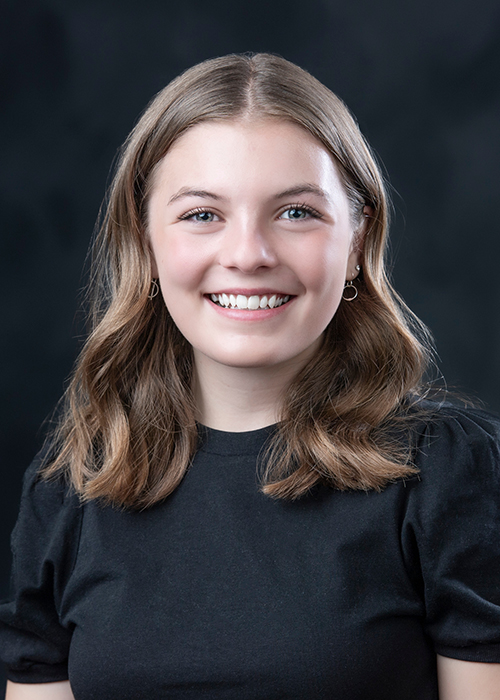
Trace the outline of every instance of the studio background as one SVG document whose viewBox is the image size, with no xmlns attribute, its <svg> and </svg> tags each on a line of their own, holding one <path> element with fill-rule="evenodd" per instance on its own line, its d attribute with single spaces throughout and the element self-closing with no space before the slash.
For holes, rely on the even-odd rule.
<svg viewBox="0 0 500 700">
<path fill-rule="evenodd" d="M 449 385 L 485 402 L 490 409 L 500 413 L 500 342 L 498 264 L 500 253 L 498 210 L 500 171 L 500 7 L 497 0 L 421 0 L 417 2 L 350 0 L 269 1 L 187 0 L 172 2 L 93 0 L 11 0 L 3 5 L 0 20 L 0 133 L 2 161 L 0 172 L 1 235 L 0 244 L 2 402 L 1 407 L 0 596 L 7 595 L 10 563 L 9 537 L 17 512 L 22 475 L 44 438 L 40 427 L 59 399 L 81 342 L 83 327 L 78 310 L 85 256 L 115 154 L 148 101 L 178 73 L 200 60 L 232 52 L 263 51 L 278 53 L 310 71 L 347 102 L 386 169 L 392 186 L 395 211 L 391 237 L 394 282 L 408 304 L 430 327 L 436 340 L 441 368 Z"/>
</svg>

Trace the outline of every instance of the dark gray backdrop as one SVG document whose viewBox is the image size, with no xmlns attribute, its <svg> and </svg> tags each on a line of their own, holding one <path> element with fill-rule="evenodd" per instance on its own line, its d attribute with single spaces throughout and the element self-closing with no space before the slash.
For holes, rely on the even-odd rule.
<svg viewBox="0 0 500 700">
<path fill-rule="evenodd" d="M 247 3 L 223 0 L 142 1 L 114 0 L 10 0 L 1 11 L 0 135 L 3 161 L 0 172 L 1 232 L 0 242 L 2 409 L 1 425 L 0 586 L 2 596 L 8 585 L 8 536 L 15 519 L 22 473 L 41 443 L 40 424 L 56 404 L 77 352 L 81 327 L 76 315 L 85 254 L 114 155 L 149 98 L 180 71 L 203 59 L 231 52 L 274 51 L 308 69 L 347 102 L 386 167 L 393 186 L 396 213 L 392 233 L 395 284 L 409 304 L 431 328 L 436 338 L 442 370 L 450 384 L 484 400 L 493 410 L 500 411 L 498 260 L 500 256 L 500 240 L 497 209 L 500 168 L 500 8 L 497 0 L 421 0 L 417 2 L 352 0 L 253 0 Z"/>
</svg>

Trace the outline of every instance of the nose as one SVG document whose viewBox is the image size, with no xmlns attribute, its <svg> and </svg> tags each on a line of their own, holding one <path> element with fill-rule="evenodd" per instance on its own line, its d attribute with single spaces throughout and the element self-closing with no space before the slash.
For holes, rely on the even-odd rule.
<svg viewBox="0 0 500 700">
<path fill-rule="evenodd" d="M 261 225 L 256 221 L 248 221 L 235 223 L 227 228 L 221 246 L 219 260 L 221 265 L 228 268 L 236 268 L 246 274 L 251 274 L 262 268 L 272 268 L 278 264 L 278 259 L 270 232 L 265 230 L 265 226 Z"/>
</svg>

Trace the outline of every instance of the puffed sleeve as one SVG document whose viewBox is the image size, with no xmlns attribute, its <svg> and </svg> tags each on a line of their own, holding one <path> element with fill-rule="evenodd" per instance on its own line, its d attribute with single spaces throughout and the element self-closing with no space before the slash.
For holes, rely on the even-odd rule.
<svg viewBox="0 0 500 700">
<path fill-rule="evenodd" d="M 407 552 L 414 547 L 420 560 L 421 579 L 426 612 L 425 628 L 439 654 L 467 661 L 500 662 L 500 474 L 499 421 L 481 411 L 468 411 L 450 408 L 445 410 L 445 416 L 428 424 L 422 437 L 417 463 L 420 469 L 420 480 L 411 491 L 405 521 L 403 545 Z"/>
<path fill-rule="evenodd" d="M 11 583 L 12 587 L 11 598 L 0 605 L 0 642 L 1 656 L 7 667 L 7 676 L 9 680 L 22 683 L 38 683 L 64 680 L 68 679 L 67 664 L 68 652 L 72 631 L 60 623 L 60 613 L 65 587 L 75 561 L 77 551 L 81 517 L 81 509 L 77 496 L 71 494 L 63 478 L 50 481 L 43 480 L 38 473 L 43 453 L 41 453 L 25 473 L 19 518 L 12 534 L 13 567 Z"/>
</svg>

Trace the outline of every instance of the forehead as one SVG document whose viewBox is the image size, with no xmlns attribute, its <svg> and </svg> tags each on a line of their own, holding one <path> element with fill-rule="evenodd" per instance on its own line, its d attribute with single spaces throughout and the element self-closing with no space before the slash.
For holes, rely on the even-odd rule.
<svg viewBox="0 0 500 700">
<path fill-rule="evenodd" d="M 276 118 L 266 117 L 255 118 L 251 117 L 234 119 L 210 120 L 191 127 L 176 139 L 169 151 L 171 153 L 181 147 L 201 141 L 206 142 L 222 139 L 241 140 L 250 143 L 266 139 L 278 142 L 282 140 L 292 140 L 295 148 L 315 146 L 326 151 L 319 140 L 314 137 L 309 131 L 293 122 Z"/>
<path fill-rule="evenodd" d="M 227 187 L 235 184 L 235 176 L 248 184 L 268 183 L 273 178 L 276 187 L 284 189 L 293 180 L 311 182 L 323 188 L 342 188 L 333 158 L 323 145 L 306 130 L 295 124 L 274 119 L 256 120 L 213 121 L 199 124 L 186 131 L 173 145 L 158 165 L 154 176 L 153 187 L 177 188 L 187 185 L 202 184 L 208 180 L 214 186 Z"/>
</svg>

